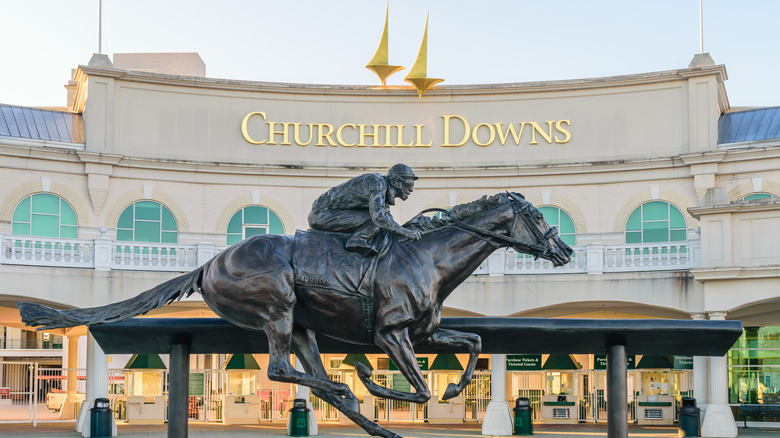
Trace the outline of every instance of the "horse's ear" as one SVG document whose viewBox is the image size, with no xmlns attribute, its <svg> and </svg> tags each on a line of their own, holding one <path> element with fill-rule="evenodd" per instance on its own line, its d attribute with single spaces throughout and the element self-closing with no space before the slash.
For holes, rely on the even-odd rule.
<svg viewBox="0 0 780 438">
<path fill-rule="evenodd" d="M 521 194 L 516 192 L 507 192 L 507 193 L 510 197 L 511 198 L 519 202 L 520 201 L 525 201 L 525 197 Z"/>
</svg>

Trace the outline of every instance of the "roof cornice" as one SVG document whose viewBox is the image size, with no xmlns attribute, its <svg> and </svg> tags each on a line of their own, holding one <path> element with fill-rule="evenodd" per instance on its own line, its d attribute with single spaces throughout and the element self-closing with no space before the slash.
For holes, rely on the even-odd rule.
<svg viewBox="0 0 780 438">
<path fill-rule="evenodd" d="M 686 209 L 698 221 L 702 215 L 729 213 L 740 213 L 766 211 L 775 211 L 780 210 L 780 199 L 776 198 L 765 199 L 745 201 L 741 201 L 725 204 L 711 206 L 693 207 Z"/>
<path fill-rule="evenodd" d="M 417 91 L 409 86 L 330 85 L 322 84 L 302 84 L 252 81 L 182 76 L 87 66 L 78 66 L 77 79 L 84 75 L 104 77 L 131 82 L 221 90 L 267 92 L 289 94 L 314 94 L 386 96 L 417 96 Z M 726 70 L 724 65 L 681 69 L 617 76 L 551 81 L 542 81 L 534 82 L 437 86 L 429 90 L 425 95 L 436 96 L 510 94 L 567 91 L 644 85 L 687 80 L 694 77 L 715 76 L 718 83 L 722 84 L 727 78 Z"/>
</svg>

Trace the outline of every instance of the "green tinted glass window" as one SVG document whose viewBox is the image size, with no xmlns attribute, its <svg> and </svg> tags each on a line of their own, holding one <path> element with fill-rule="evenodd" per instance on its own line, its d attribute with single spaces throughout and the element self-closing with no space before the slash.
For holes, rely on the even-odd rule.
<svg viewBox="0 0 780 438">
<path fill-rule="evenodd" d="M 250 206 L 242 209 L 235 213 L 231 218 L 228 224 L 226 236 L 228 245 L 232 245 L 239 242 L 244 239 L 259 234 L 284 234 L 284 227 L 279 217 L 272 211 L 264 207 L 254 206 Z"/>
<path fill-rule="evenodd" d="M 56 238 L 76 238 L 78 233 L 76 216 L 72 207 L 61 197 L 47 193 L 38 193 L 27 197 L 18 204 L 12 216 L 12 233 L 19 235 Z"/>
<path fill-rule="evenodd" d="M 117 240 L 154 243 L 178 243 L 178 232 L 176 220 L 168 208 L 154 201 L 139 201 L 125 208 L 117 222 Z"/>
<path fill-rule="evenodd" d="M 241 234 L 242 230 L 242 216 L 239 211 L 238 213 L 234 214 L 230 220 L 227 229 L 227 234 Z"/>
<path fill-rule="evenodd" d="M 28 223 L 13 223 L 12 228 L 12 234 L 17 235 L 26 236 L 30 236 L 30 224 Z"/>
<path fill-rule="evenodd" d="M 572 219 L 567 213 L 558 207 L 548 206 L 543 206 L 538 208 L 538 209 L 543 215 L 545 219 L 551 227 L 554 226 L 559 228 L 559 233 L 561 238 L 567 245 L 572 246 L 576 244 L 576 230 Z"/>
<path fill-rule="evenodd" d="M 244 208 L 244 217 L 243 224 L 268 224 L 268 211 L 266 208 L 254 206 Z"/>
<path fill-rule="evenodd" d="M 653 201 L 644 204 L 635 209 L 629 217 L 626 226 L 626 243 L 656 243 L 686 240 L 687 226 L 684 216 L 678 208 L 668 202 L 660 201 Z"/>
<path fill-rule="evenodd" d="M 140 201 L 135 203 L 135 220 L 142 220 L 161 221 L 161 206 L 159 203 L 148 201 Z"/>
<path fill-rule="evenodd" d="M 31 197 L 28 196 L 19 203 L 16 208 L 13 215 L 13 222 L 22 222 L 29 223 L 30 219 L 30 207 Z"/>
<path fill-rule="evenodd" d="M 177 231 L 177 225 L 175 220 L 171 212 L 166 208 L 161 209 L 162 230 L 167 231 Z"/>
<path fill-rule="evenodd" d="M 775 198 L 776 196 L 766 193 L 755 193 L 750 195 L 749 195 L 742 198 L 742 200 L 757 200 L 762 199 Z"/>
<path fill-rule="evenodd" d="M 69 225 L 76 226 L 77 222 L 76 216 L 74 210 L 65 201 L 61 199 L 60 202 L 60 225 Z"/>
<path fill-rule="evenodd" d="M 37 194 L 32 196 L 32 213 L 37 213 L 50 214 L 55 215 L 59 213 L 59 202 L 60 198 L 58 196 L 49 194 Z"/>
</svg>

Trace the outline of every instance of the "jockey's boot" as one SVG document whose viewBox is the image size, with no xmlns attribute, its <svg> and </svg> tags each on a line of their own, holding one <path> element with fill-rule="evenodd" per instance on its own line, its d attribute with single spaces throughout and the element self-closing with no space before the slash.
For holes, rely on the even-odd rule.
<svg viewBox="0 0 780 438">
<path fill-rule="evenodd" d="M 345 245 L 346 251 L 354 252 L 362 255 L 365 257 L 372 257 L 377 255 L 378 251 L 372 243 L 372 242 L 379 233 L 380 229 L 370 222 L 368 222 L 356 230 L 348 239 Z"/>
</svg>

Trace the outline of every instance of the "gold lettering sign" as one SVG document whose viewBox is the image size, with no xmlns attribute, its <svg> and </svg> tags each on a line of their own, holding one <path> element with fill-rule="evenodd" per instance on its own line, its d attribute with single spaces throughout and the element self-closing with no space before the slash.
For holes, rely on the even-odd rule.
<svg viewBox="0 0 780 438">
<path fill-rule="evenodd" d="M 346 123 L 336 126 L 326 123 L 307 123 L 269 120 L 265 111 L 254 111 L 245 115 L 241 124 L 242 137 L 252 145 L 310 146 L 314 140 L 315 147 L 357 147 L 430 148 L 433 144 L 433 138 L 437 136 L 441 138 L 440 147 L 460 147 L 470 142 L 480 147 L 515 145 L 562 145 L 572 140 L 571 121 L 567 119 L 536 121 L 492 122 L 479 121 L 475 123 L 462 116 L 454 114 L 442 115 L 442 123 L 438 127 L 430 128 L 423 124 L 409 126 L 402 124 L 370 124 Z"/>
</svg>

